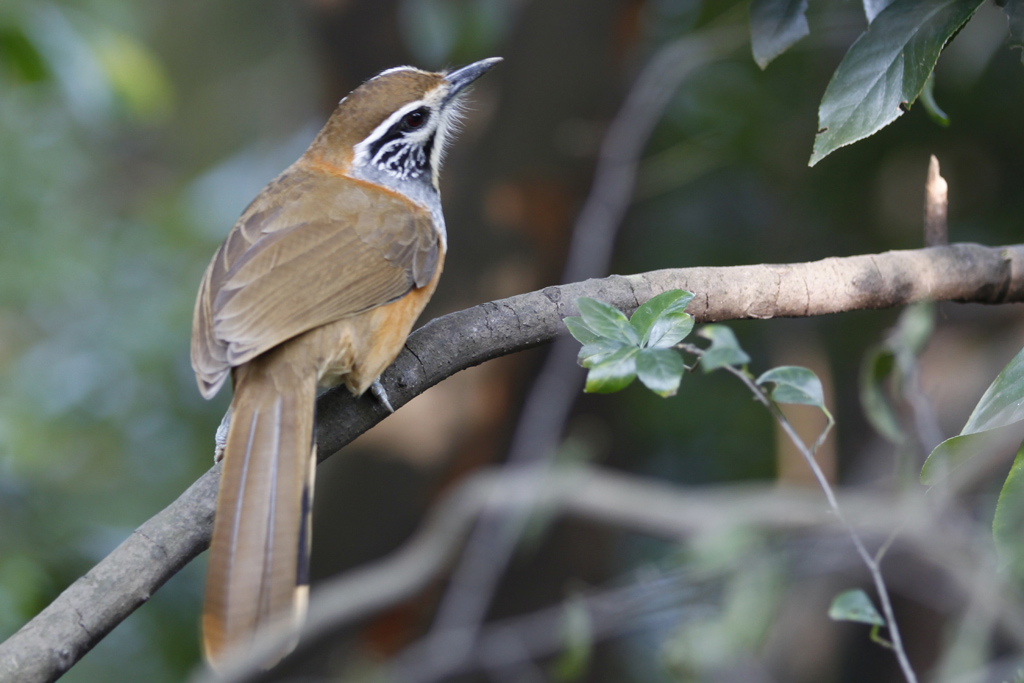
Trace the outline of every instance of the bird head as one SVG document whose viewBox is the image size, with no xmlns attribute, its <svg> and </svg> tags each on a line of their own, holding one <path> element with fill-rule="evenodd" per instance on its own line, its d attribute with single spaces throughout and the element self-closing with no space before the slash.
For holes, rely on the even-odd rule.
<svg viewBox="0 0 1024 683">
<path fill-rule="evenodd" d="M 438 190 L 440 169 L 446 144 L 456 130 L 460 112 L 460 97 L 469 85 L 502 59 L 490 58 L 447 72 L 429 72 L 407 66 L 388 69 L 361 85 L 344 98 L 310 149 L 311 153 L 346 170 L 349 175 L 377 183 L 414 197 L 425 189 Z"/>
</svg>

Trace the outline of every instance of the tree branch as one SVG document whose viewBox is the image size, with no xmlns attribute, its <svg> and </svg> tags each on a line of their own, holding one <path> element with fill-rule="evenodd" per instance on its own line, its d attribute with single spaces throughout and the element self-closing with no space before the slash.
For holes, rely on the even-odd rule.
<svg viewBox="0 0 1024 683">
<path fill-rule="evenodd" d="M 902 305 L 922 300 L 999 303 L 1024 301 L 1024 245 L 990 248 L 977 245 L 961 245 L 840 258 L 797 264 L 675 269 L 568 284 L 481 305 L 439 318 L 415 332 L 382 380 L 396 409 L 451 374 L 494 358 L 548 342 L 563 331 L 562 318 L 576 314 L 575 299 L 580 296 L 596 297 L 629 312 L 651 297 L 670 288 L 685 288 L 698 294 L 687 310 L 700 322 L 755 318 L 798 317 Z M 0 680 L 54 681 L 209 543 L 220 467 L 214 467 L 164 510 L 142 526 L 92 570 L 65 590 L 54 602 L 0 646 Z M 356 399 L 337 389 L 319 398 L 317 442 L 322 459 L 328 457 L 385 417 L 387 412 L 371 399 Z"/>
</svg>

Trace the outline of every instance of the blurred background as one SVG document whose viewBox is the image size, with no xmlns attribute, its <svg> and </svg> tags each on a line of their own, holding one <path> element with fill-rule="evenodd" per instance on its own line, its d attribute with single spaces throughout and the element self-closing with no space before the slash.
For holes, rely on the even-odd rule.
<svg viewBox="0 0 1024 683">
<path fill-rule="evenodd" d="M 588 193 L 601 139 L 638 72 L 657 49 L 706 24 L 745 24 L 747 3 L 721 0 L 229 0 L 213 3 L 191 0 L 6 0 L 0 7 L 0 639 L 10 635 L 212 464 L 213 434 L 230 396 L 201 400 L 187 356 L 192 307 L 201 272 L 237 216 L 262 186 L 300 155 L 342 95 L 383 68 L 408 63 L 433 70 L 499 54 L 506 60 L 473 88 L 461 136 L 451 149 L 441 183 L 451 244 L 445 275 L 423 319 L 558 282 L 576 212 Z M 790 262 L 922 246 L 923 187 L 929 154 L 937 154 L 950 185 L 950 239 L 995 245 L 1019 242 L 1024 211 L 1024 73 L 1019 54 L 1006 49 L 1006 20 L 999 8 L 987 2 L 939 61 L 935 93 L 953 125 L 943 129 L 918 106 L 879 134 L 807 168 L 820 98 L 832 72 L 865 24 L 860 2 L 824 0 L 810 4 L 811 35 L 761 72 L 745 47 L 701 70 L 678 90 L 644 152 L 635 197 L 620 230 L 612 271 L 627 274 L 669 267 Z M 536 664 L 546 677 L 598 681 L 901 681 L 892 653 L 868 642 L 866 627 L 830 622 L 825 614 L 834 593 L 869 582 L 842 537 L 731 532 L 671 543 L 581 522 L 553 521 L 517 553 L 492 603 L 492 617 L 529 613 L 592 587 L 625 585 L 640 572 L 670 578 L 676 588 L 650 592 L 647 618 L 579 660 Z M 325 577 L 390 552 L 413 532 L 433 501 L 465 473 L 503 458 L 527 387 L 545 352 L 540 349 L 459 373 L 413 402 L 319 468 L 314 575 Z M 730 376 L 687 376 L 678 396 L 664 401 L 636 385 L 615 396 L 580 396 L 566 430 L 566 456 L 684 485 L 812 484 L 807 468 L 778 440 L 768 416 Z M 839 425 L 820 457 L 836 482 L 886 490 L 913 485 L 921 449 L 893 447 L 869 427 L 858 402 L 858 372 L 865 353 L 897 321 L 898 310 L 806 320 L 748 321 L 732 325 L 758 372 L 778 364 L 805 364 L 821 376 Z M 186 568 L 67 674 L 66 681 L 180 681 L 196 664 L 205 555 Z M 983 390 L 1024 342 L 1021 308 L 938 305 L 936 331 L 921 361 L 921 381 L 943 434 L 956 434 Z M 911 658 L 920 670 L 946 681 L 1009 652 L 1007 644 L 970 628 L 968 602 L 932 565 L 899 553 L 887 563 Z M 318 671 L 358 679 L 424 633 L 443 587 L 440 582 L 426 594 L 357 628 L 316 664 Z M 1014 448 L 964 498 L 983 530 Z M 703 586 L 692 604 L 678 586 Z"/>
</svg>

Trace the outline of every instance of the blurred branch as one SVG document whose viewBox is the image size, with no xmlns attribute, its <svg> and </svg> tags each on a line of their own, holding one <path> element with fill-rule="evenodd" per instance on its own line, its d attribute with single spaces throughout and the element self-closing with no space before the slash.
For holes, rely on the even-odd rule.
<svg viewBox="0 0 1024 683">
<path fill-rule="evenodd" d="M 880 567 L 881 550 L 875 558 L 868 551 L 856 528 L 850 521 L 840 504 L 831 485 L 815 458 L 815 451 L 835 422 L 822 403 L 822 409 L 828 419 L 828 424 L 813 447 L 808 447 L 778 406 L 746 370 L 727 364 L 725 369 L 744 383 L 758 401 L 764 405 L 780 425 L 791 441 L 800 451 L 825 495 L 828 503 L 835 516 L 846 529 L 858 553 L 868 570 L 876 587 L 892 646 L 904 676 L 908 683 L 917 683 L 918 679 L 903 645 L 901 633 L 892 606 L 888 588 Z M 896 536 L 894 532 L 887 544 Z"/>
<path fill-rule="evenodd" d="M 398 552 L 318 585 L 297 649 L 288 658 L 301 659 L 347 626 L 420 592 L 456 557 L 471 526 L 482 512 L 521 513 L 526 507 L 550 515 L 559 513 L 658 537 L 673 539 L 746 525 L 769 531 L 847 527 L 823 504 L 819 493 L 809 488 L 782 488 L 775 486 L 682 487 L 589 466 L 557 468 L 538 464 L 484 470 L 468 477 L 435 508 L 419 533 Z M 992 568 L 986 559 L 991 553 L 969 542 L 978 532 L 936 514 L 922 494 L 896 498 L 886 495 L 844 492 L 837 495 L 850 521 L 861 531 L 880 537 L 900 527 L 906 540 L 922 555 L 953 576 L 966 591 L 974 591 L 985 613 L 996 615 L 1017 643 L 1024 643 L 1024 627 L 1016 613 L 1020 606 L 997 581 L 977 581 L 980 567 Z M 550 654 L 564 642 L 550 627 L 552 609 L 484 626 L 473 654 L 443 672 L 443 676 L 495 663 L 487 657 L 512 635 L 522 639 L 513 656 L 523 658 Z M 267 634 L 256 644 L 253 655 L 216 675 L 205 672 L 196 683 L 258 683 L 275 679 L 275 672 L 264 670 L 262 652 L 273 658 L 292 633 Z M 436 643 L 427 638 L 403 653 L 395 673 L 397 680 L 425 683 L 443 678 L 431 665 L 437 654 L 427 650 Z M 608 634 L 629 625 L 603 623 L 599 630 Z M 626 618 L 636 620 L 644 613 L 619 606 Z"/>
<path fill-rule="evenodd" d="M 602 141 L 592 186 L 573 226 L 562 282 L 575 282 L 607 275 L 622 219 L 632 203 L 638 168 L 649 138 L 681 84 L 693 74 L 727 55 L 748 41 L 747 32 L 735 24 L 720 28 L 711 28 L 674 40 L 656 51 L 636 77 Z M 452 573 L 426 639 L 432 641 L 419 649 L 438 655 L 432 664 L 420 659 L 419 668 L 433 668 L 438 675 L 458 668 L 474 649 L 476 637 L 498 584 L 523 533 L 525 518 L 488 512 L 480 516 Z M 556 339 L 526 396 L 506 459 L 507 468 L 550 459 L 558 448 L 567 421 L 583 384 L 584 371 L 575 361 L 579 346 L 569 335 Z"/>
<path fill-rule="evenodd" d="M 528 614 L 487 623 L 480 628 L 476 645 L 468 657 L 454 664 L 447 673 L 457 675 L 487 670 L 493 680 L 503 680 L 492 673 L 509 671 L 512 675 L 506 680 L 521 681 L 515 675 L 525 662 L 533 662 L 565 651 L 567 644 L 567 614 L 569 609 L 581 609 L 586 614 L 588 645 L 636 632 L 658 619 L 671 619 L 674 624 L 715 614 L 718 608 L 710 600 L 718 581 L 708 580 L 699 581 L 681 572 L 654 577 L 640 576 L 633 583 L 583 596 L 569 598 L 570 602 L 562 603 Z M 400 679 L 408 683 L 426 683 L 430 673 L 416 666 L 430 657 L 420 649 L 432 645 L 429 641 L 421 641 L 402 654 L 407 665 Z M 560 678 L 542 675 L 538 680 L 546 681 Z"/>
<path fill-rule="evenodd" d="M 794 529 L 836 523 L 812 490 L 795 490 L 792 497 L 780 493 L 778 487 L 731 488 L 727 490 L 676 487 L 653 480 L 586 467 L 554 469 L 538 464 L 485 470 L 470 476 L 436 507 L 420 532 L 398 552 L 319 585 L 297 649 L 290 657 L 303 657 L 341 628 L 418 593 L 457 556 L 467 534 L 481 513 L 514 513 L 536 508 L 547 514 L 558 512 L 661 537 L 680 538 L 702 531 L 727 528 L 752 521 L 765 529 Z M 255 655 L 220 673 L 199 678 L 202 683 L 253 683 L 271 679 L 272 673 L 262 671 L 260 652 L 273 653 L 287 633 L 266 636 L 253 651 Z M 433 641 L 427 639 L 403 655 L 400 680 L 435 680 Z M 868 500 L 853 507 L 874 516 L 874 522 L 888 527 L 893 524 L 890 505 Z M 469 659 L 455 663 L 459 669 L 470 665 Z M 885 508 L 889 516 L 878 514 Z"/>
<path fill-rule="evenodd" d="M 577 313 L 574 302 L 579 295 L 597 298 L 630 312 L 652 296 L 672 288 L 683 288 L 698 293 L 688 310 L 699 322 L 778 317 L 799 317 L 903 305 L 924 299 L 995 304 L 1024 301 L 1024 245 L 989 248 L 977 245 L 958 245 L 825 260 L 800 264 L 671 269 L 629 276 L 618 276 L 553 287 L 481 305 L 435 319 L 411 335 L 401 355 L 381 378 L 396 409 L 449 375 L 491 359 L 548 342 L 563 331 L 562 318 Z M 0 679 L 28 682 L 55 680 L 208 544 L 220 467 L 214 467 L 172 504 L 140 528 L 91 571 L 68 588 L 53 603 L 0 646 Z M 317 440 L 322 457 L 328 457 L 385 417 L 385 410 L 370 398 L 356 399 L 337 389 L 319 398 Z"/>
</svg>

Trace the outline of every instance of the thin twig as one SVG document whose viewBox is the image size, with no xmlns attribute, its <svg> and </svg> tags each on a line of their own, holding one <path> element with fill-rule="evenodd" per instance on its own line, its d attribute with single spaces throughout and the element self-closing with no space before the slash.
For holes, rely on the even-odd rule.
<svg viewBox="0 0 1024 683">
<path fill-rule="evenodd" d="M 946 180 L 941 176 L 938 159 L 935 155 L 931 155 L 927 175 L 924 214 L 924 238 L 925 246 L 940 246 L 948 244 L 948 227 L 947 223 L 948 205 L 948 186 Z"/>
<path fill-rule="evenodd" d="M 824 473 L 816 461 L 812 450 L 808 448 L 778 407 L 754 381 L 750 375 L 741 369 L 727 364 L 725 368 L 741 380 L 761 403 L 771 412 L 792 442 L 800 451 L 807 462 L 824 493 L 830 508 L 846 529 L 857 551 L 871 575 L 877 591 L 888 630 L 890 634 L 891 644 L 904 675 L 908 683 L 917 683 L 917 678 L 904 649 L 900 632 L 895 617 L 887 587 L 879 565 L 866 549 L 858 533 L 843 512 L 833 490 Z"/>
</svg>

